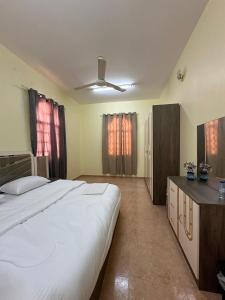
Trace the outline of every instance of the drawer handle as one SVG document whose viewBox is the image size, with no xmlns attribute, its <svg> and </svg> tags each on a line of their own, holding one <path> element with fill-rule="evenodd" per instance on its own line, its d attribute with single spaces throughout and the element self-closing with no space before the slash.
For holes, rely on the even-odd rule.
<svg viewBox="0 0 225 300">
<path fill-rule="evenodd" d="M 186 198 L 184 195 L 183 204 L 183 215 L 184 229 L 187 237 L 190 241 L 193 240 L 193 202 L 189 197 L 189 206 L 188 213 L 189 219 L 188 217 L 189 223 L 187 227 L 187 203 Z"/>
<path fill-rule="evenodd" d="M 182 215 L 180 214 L 178 218 L 179 219 L 179 223 L 182 224 Z"/>
<path fill-rule="evenodd" d="M 173 206 L 172 202 L 170 202 L 171 207 L 174 208 L 174 204 Z"/>
<path fill-rule="evenodd" d="M 169 189 L 173 192 L 174 192 L 176 191 L 172 188 Z"/>
</svg>

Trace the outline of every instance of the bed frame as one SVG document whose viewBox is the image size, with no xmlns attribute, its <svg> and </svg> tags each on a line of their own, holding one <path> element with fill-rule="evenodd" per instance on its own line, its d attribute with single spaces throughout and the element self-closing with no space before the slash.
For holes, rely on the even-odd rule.
<svg viewBox="0 0 225 300">
<path fill-rule="evenodd" d="M 91 296 L 89 300 L 98 300 L 100 298 L 102 286 L 104 279 L 108 262 L 110 254 L 111 246 L 115 237 L 116 228 L 118 227 L 120 213 L 119 212 L 117 219 L 116 224 L 115 226 L 113 235 L 111 244 L 106 257 L 103 265 L 99 274 L 97 282 Z"/>
<path fill-rule="evenodd" d="M 0 152 L 0 186 L 6 183 L 19 178 L 36 174 L 35 169 L 35 161 L 32 154 L 28 152 L 29 153 L 4 153 Z M 90 300 L 98 300 L 100 296 L 105 273 L 110 252 L 110 248 L 105 260 L 101 270 L 99 274 L 97 282 L 90 298 Z M 115 228 L 114 233 L 117 226 L 118 222 L 119 216 L 118 216 Z"/>
<path fill-rule="evenodd" d="M 0 186 L 8 182 L 22 177 L 29 176 L 33 174 L 33 158 L 31 154 L 32 153 L 22 154 L 4 154 L 0 153 Z"/>
</svg>

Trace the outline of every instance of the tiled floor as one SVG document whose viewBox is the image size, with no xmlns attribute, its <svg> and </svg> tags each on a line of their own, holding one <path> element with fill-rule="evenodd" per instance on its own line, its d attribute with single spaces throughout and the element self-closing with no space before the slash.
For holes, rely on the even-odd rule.
<svg viewBox="0 0 225 300">
<path fill-rule="evenodd" d="M 167 220 L 165 207 L 152 205 L 143 179 L 126 178 L 82 177 L 89 182 L 105 181 L 113 183 L 119 186 L 122 192 L 122 199 L 121 210 L 112 245 L 102 289 L 101 300 L 107 300 L 118 299 L 152 300 L 217 300 L 222 298 L 218 295 L 198 291 L 194 280 L 170 227 Z"/>
</svg>

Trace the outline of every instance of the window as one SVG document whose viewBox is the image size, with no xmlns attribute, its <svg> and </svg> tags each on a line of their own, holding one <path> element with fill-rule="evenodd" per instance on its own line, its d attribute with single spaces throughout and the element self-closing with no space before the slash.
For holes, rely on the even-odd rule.
<svg viewBox="0 0 225 300">
<path fill-rule="evenodd" d="M 37 156 L 47 156 L 51 157 L 51 111 L 52 107 L 51 103 L 43 99 L 44 100 L 40 100 L 38 104 L 36 109 L 37 123 Z M 54 107 L 54 118 L 53 123 L 54 121 L 56 140 L 57 156 L 59 159 L 59 118 L 58 107 Z"/>
<path fill-rule="evenodd" d="M 61 178 L 65 179 L 67 176 L 67 162 L 66 139 L 65 113 L 64 106 L 59 104 L 51 99 L 47 99 L 45 95 L 38 93 L 36 90 L 30 89 L 28 91 L 29 99 L 30 121 L 30 126 L 31 146 L 33 155 L 39 157 L 44 156 L 48 156 L 49 172 L 49 176 L 52 178 Z"/>
<path fill-rule="evenodd" d="M 57 155 L 58 159 L 60 156 L 60 148 L 59 144 L 60 145 L 59 141 L 60 135 L 60 129 L 59 114 L 58 107 L 54 107 L 54 121 L 55 131 L 56 139 Z"/>
<path fill-rule="evenodd" d="M 108 122 L 108 154 L 112 156 L 123 155 L 131 155 L 132 149 L 132 126 L 131 121 L 123 116 L 121 123 L 119 117 L 120 116 L 114 116 L 112 120 Z M 120 131 L 120 127 L 121 125 L 121 129 Z"/>
<path fill-rule="evenodd" d="M 104 114 L 103 113 L 102 130 L 102 165 L 104 174 L 137 175 L 137 115 L 135 112 L 133 113 Z"/>
</svg>

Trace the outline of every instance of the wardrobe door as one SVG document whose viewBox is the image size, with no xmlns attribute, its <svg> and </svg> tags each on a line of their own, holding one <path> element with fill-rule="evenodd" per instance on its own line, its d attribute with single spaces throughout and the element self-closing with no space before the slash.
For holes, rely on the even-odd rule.
<svg viewBox="0 0 225 300">
<path fill-rule="evenodd" d="M 179 104 L 170 104 L 166 105 L 154 105 L 153 108 L 153 204 L 166 205 L 167 176 L 175 176 L 179 175 L 180 147 L 180 108 Z"/>
<path fill-rule="evenodd" d="M 148 157 L 149 171 L 149 186 L 151 199 L 153 200 L 153 146 L 152 148 L 153 142 L 153 136 L 152 131 L 153 133 L 152 118 L 152 111 L 149 115 L 148 122 L 148 128 L 149 137 L 148 135 L 149 143 Z"/>
<path fill-rule="evenodd" d="M 145 122 L 145 133 L 144 150 L 144 171 L 145 181 L 148 189 L 150 190 L 149 179 L 149 158 L 148 154 L 149 148 L 149 133 L 148 118 Z"/>
<path fill-rule="evenodd" d="M 148 147 L 147 138 L 147 122 L 145 119 L 144 131 L 145 135 L 144 133 L 144 177 L 146 181 L 147 175 L 147 145 Z"/>
</svg>

